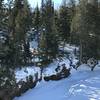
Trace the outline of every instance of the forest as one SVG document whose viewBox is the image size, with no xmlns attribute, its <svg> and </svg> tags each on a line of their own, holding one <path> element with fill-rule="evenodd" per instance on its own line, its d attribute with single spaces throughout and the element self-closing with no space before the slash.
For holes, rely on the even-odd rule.
<svg viewBox="0 0 100 100">
<path fill-rule="evenodd" d="M 55 2 L 51 0 L 41 0 L 41 6 L 39 6 L 37 2 L 36 7 L 31 7 L 28 0 L 7 0 L 5 3 L 5 0 L 0 0 L 0 100 L 13 100 L 14 97 L 19 96 L 23 93 L 24 93 L 31 88 L 34 88 L 38 82 L 42 81 L 44 77 L 45 82 L 46 81 L 53 80 L 60 80 L 63 78 L 67 78 L 71 73 L 71 69 L 77 70 L 81 65 L 86 64 L 90 70 L 90 71 L 94 71 L 94 70 L 97 65 L 100 66 L 99 64 L 100 56 L 100 1 L 98 0 L 62 0 L 62 2 L 58 8 L 55 7 Z M 51 66 L 55 66 L 53 67 L 56 73 L 50 76 L 44 76 L 45 74 L 43 76 L 44 71 L 51 65 Z M 22 74 L 25 78 L 25 82 L 21 79 L 16 80 L 16 75 L 17 71 L 21 70 L 23 69 L 26 74 Z M 24 76 L 29 73 L 28 72 L 27 68 L 29 65 L 32 75 Z M 38 70 L 38 73 L 34 71 L 32 70 L 34 69 Z M 50 65 L 55 62 L 56 60 L 57 64 Z M 98 99 L 92 99 L 95 100 L 99 100 L 100 98 Z M 78 100 L 78 99 L 72 99 L 74 100 Z M 83 100 L 84 99 L 80 99 L 79 100 Z"/>
</svg>

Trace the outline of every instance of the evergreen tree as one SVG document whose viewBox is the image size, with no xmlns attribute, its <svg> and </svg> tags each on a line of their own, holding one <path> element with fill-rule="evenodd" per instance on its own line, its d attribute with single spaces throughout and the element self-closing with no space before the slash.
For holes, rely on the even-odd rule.
<svg viewBox="0 0 100 100">
<path fill-rule="evenodd" d="M 69 8 L 67 7 L 66 0 L 64 0 L 62 5 L 60 6 L 59 15 L 59 23 L 58 21 L 59 25 L 59 33 L 60 33 L 59 37 L 61 37 L 61 38 L 64 43 L 63 47 L 64 45 L 65 47 L 65 42 L 67 41 L 68 42 L 70 35 L 70 19 Z"/>
<path fill-rule="evenodd" d="M 4 28 L 3 25 L 4 13 L 4 0 L 0 0 L 0 29 L 3 28 Z"/>
<path fill-rule="evenodd" d="M 76 8 L 75 14 L 72 19 L 71 24 L 70 28 L 71 26 L 71 43 L 74 44 L 79 45 L 79 30 L 78 32 L 80 25 L 79 26 L 80 17 L 80 13 L 78 5 Z"/>
<path fill-rule="evenodd" d="M 42 24 L 42 31 L 40 39 L 46 42 L 42 42 L 41 40 L 40 45 L 43 46 L 45 46 L 45 49 L 44 47 L 40 47 L 40 50 L 45 50 L 43 51 L 46 55 L 47 59 L 51 58 L 50 59 L 53 57 L 53 59 L 56 55 L 57 51 L 57 47 L 56 34 L 54 26 L 54 3 L 53 5 L 52 0 L 48 0 L 44 1 L 42 0 L 42 7 L 41 8 L 42 12 L 41 10 L 42 16 L 42 21 L 43 19 Z M 43 44 L 41 45 L 41 43 L 45 43 Z M 42 38 L 44 39 L 41 39 Z"/>
<path fill-rule="evenodd" d="M 38 6 L 38 4 L 36 8 L 35 8 L 33 20 L 33 25 L 35 29 L 37 32 L 36 32 L 38 35 L 39 31 L 39 30 L 41 26 L 41 19 L 40 10 Z"/>
<path fill-rule="evenodd" d="M 9 41 L 9 37 L 7 29 L 9 28 L 7 28 L 8 20 L 6 23 L 6 20 L 8 16 L 7 8 L 6 7 L 4 3 L 4 0 L 0 0 L 0 89 L 10 89 L 13 85 L 14 87 L 15 81 L 13 67 L 12 62 L 13 62 L 12 58 L 13 59 L 11 56 L 12 54 L 12 50 L 10 48 Z"/>
<path fill-rule="evenodd" d="M 85 0 L 82 1 L 82 0 L 80 2 L 80 19 L 79 23 L 80 27 L 79 25 L 80 40 L 80 52 L 81 50 L 80 55 L 80 61 L 84 60 L 84 58 L 86 62 L 87 59 L 94 57 L 93 58 L 97 59 L 97 47 L 98 49 L 97 43 L 97 39 L 96 34 L 98 33 L 97 29 L 98 31 L 98 27 L 97 23 L 99 23 L 96 21 L 100 21 L 98 19 L 98 2 L 96 0 L 93 2 L 89 2 Z"/>
<path fill-rule="evenodd" d="M 13 7 L 9 17 L 9 22 L 10 22 L 9 24 L 10 38 L 12 38 L 11 42 L 12 46 L 12 48 L 16 49 L 13 51 L 15 51 L 14 56 L 14 58 L 15 62 L 14 60 L 15 65 L 17 64 L 26 63 L 27 61 L 27 55 L 26 57 L 27 50 L 25 50 L 26 46 L 30 47 L 28 46 L 28 42 L 26 38 L 27 38 L 26 35 L 27 37 L 26 33 L 29 29 L 31 24 L 31 17 L 30 8 L 27 0 L 15 0 L 14 5 L 14 7 Z"/>
<path fill-rule="evenodd" d="M 41 0 L 41 19 L 42 29 L 45 25 L 44 26 L 45 23 L 45 0 Z"/>
<path fill-rule="evenodd" d="M 74 0 L 69 0 L 69 1 L 68 5 L 70 9 L 70 12 L 71 22 L 76 12 L 76 1 Z"/>
</svg>

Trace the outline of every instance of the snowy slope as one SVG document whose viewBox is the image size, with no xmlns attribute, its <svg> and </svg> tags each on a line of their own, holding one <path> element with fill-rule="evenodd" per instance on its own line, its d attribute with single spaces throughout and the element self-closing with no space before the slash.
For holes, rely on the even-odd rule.
<svg viewBox="0 0 100 100">
<path fill-rule="evenodd" d="M 89 68 L 88 68 L 84 65 L 83 65 L 77 70 L 79 71 L 75 71 L 74 68 L 71 72 L 73 73 L 67 78 L 59 81 L 53 81 L 45 82 L 43 81 L 38 84 L 35 88 L 28 91 L 20 97 L 17 97 L 13 100 L 100 100 L 100 68 L 97 67 L 92 73 Z"/>
<path fill-rule="evenodd" d="M 85 64 L 81 65 L 78 69 L 77 71 L 73 69 L 71 70 L 71 74 L 68 78 L 58 81 L 52 81 L 46 82 L 42 80 L 42 82 L 41 82 L 33 89 L 28 90 L 26 93 L 22 94 L 22 96 L 18 97 L 17 97 L 13 100 L 100 100 L 100 68 L 100 62 L 98 67 L 97 65 L 93 72 L 89 71 L 92 70 Z M 62 65 L 64 62 L 66 65 L 66 67 L 70 67 L 70 63 L 68 59 L 63 57 L 61 61 L 57 60 L 56 60 L 49 65 L 47 66 L 49 67 L 45 68 L 43 72 L 43 76 L 46 76 L 51 75 L 56 73 L 55 70 L 55 68 L 59 65 L 57 64 Z M 65 49 L 63 50 L 71 52 L 70 53 L 70 55 L 72 59 L 73 64 L 76 64 L 78 60 L 76 58 L 73 52 L 75 48 L 78 50 L 79 49 L 75 47 L 73 46 L 67 45 Z M 20 74 L 23 70 L 20 72 L 19 70 L 19 72 L 17 71 L 18 74 L 16 74 L 17 79 L 23 79 L 26 74 Z M 33 72 L 32 73 L 33 76 L 34 74 L 34 70 L 28 72 Z M 28 69 L 26 70 L 28 71 Z M 28 73 L 27 74 L 28 76 Z"/>
<path fill-rule="evenodd" d="M 30 50 L 32 53 L 34 49 L 37 50 L 38 46 L 38 42 L 34 40 L 29 43 L 30 45 Z"/>
<path fill-rule="evenodd" d="M 57 73 L 55 70 L 59 64 L 60 68 L 59 73 L 61 71 L 63 67 L 62 66 L 64 63 L 65 65 L 65 66 L 67 69 L 70 68 L 70 64 L 69 60 L 65 57 L 62 57 L 62 58 L 61 62 L 59 59 L 55 60 L 50 64 L 49 64 L 47 68 L 44 69 L 43 76 L 49 76 L 53 75 Z"/>
<path fill-rule="evenodd" d="M 35 78 L 35 74 L 38 73 L 38 80 L 40 77 L 40 68 L 39 67 L 31 66 L 27 66 L 29 67 L 25 67 L 21 69 L 16 69 L 15 72 L 15 78 L 17 83 L 20 81 L 25 81 L 26 83 L 26 77 L 30 76 L 29 75 L 33 76 L 33 80 Z"/>
</svg>

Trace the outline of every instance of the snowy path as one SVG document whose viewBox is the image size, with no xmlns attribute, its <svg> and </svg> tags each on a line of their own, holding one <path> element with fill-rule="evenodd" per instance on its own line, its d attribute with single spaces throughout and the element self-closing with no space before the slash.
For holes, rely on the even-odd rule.
<svg viewBox="0 0 100 100">
<path fill-rule="evenodd" d="M 13 99 L 16 100 L 100 100 L 100 70 L 97 69 L 92 72 L 89 70 L 79 70 L 78 72 L 74 72 L 71 76 L 65 79 L 59 81 L 55 81 L 45 82 L 43 81 L 33 89 L 32 89 L 28 91 L 20 97 Z"/>
</svg>

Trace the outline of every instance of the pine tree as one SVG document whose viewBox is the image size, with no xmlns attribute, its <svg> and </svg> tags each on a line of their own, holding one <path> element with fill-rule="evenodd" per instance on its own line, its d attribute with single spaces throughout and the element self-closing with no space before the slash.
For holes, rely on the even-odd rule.
<svg viewBox="0 0 100 100">
<path fill-rule="evenodd" d="M 18 64 L 25 63 L 27 62 L 26 51 L 28 50 L 25 50 L 26 46 L 27 45 L 29 47 L 27 44 L 28 44 L 28 42 L 26 38 L 27 38 L 26 35 L 27 37 L 26 33 L 29 29 L 31 24 L 31 17 L 30 8 L 27 0 L 15 0 L 14 5 L 14 6 L 11 11 L 9 18 L 9 23 L 10 21 L 9 26 L 9 27 L 11 42 L 12 46 L 15 50 L 14 59 L 16 60 L 14 61 L 15 65 Z"/>
<path fill-rule="evenodd" d="M 4 0 L 0 0 L 0 28 L 3 28 L 3 24 L 4 14 Z"/>
<path fill-rule="evenodd" d="M 0 16 L 1 14 L 0 19 L 0 28 L 1 26 L 2 19 L 2 15 L 3 5 L 3 0 L 0 0 Z"/>
<path fill-rule="evenodd" d="M 98 10 L 97 1 L 95 0 L 93 5 L 93 2 L 89 2 L 85 0 L 82 1 L 82 0 L 80 2 L 80 19 L 79 23 L 80 27 L 79 26 L 80 40 L 80 48 L 81 46 L 80 51 L 81 51 L 80 56 L 81 61 L 80 59 L 81 62 L 83 58 L 84 61 L 84 58 L 86 62 L 88 60 L 86 59 L 92 58 L 92 57 L 96 59 L 97 59 L 97 47 L 98 49 L 97 43 L 97 39 L 96 34 L 98 33 L 97 29 L 98 29 L 97 21 L 100 21 L 96 19 L 98 19 Z"/>
<path fill-rule="evenodd" d="M 70 9 L 70 13 L 71 19 L 72 20 L 76 12 L 76 1 L 74 0 L 69 0 L 69 1 L 68 5 Z"/>
<path fill-rule="evenodd" d="M 74 44 L 79 45 L 79 29 L 80 25 L 79 24 L 80 18 L 80 14 L 79 7 L 77 5 L 76 10 L 71 22 L 71 27 L 70 25 L 71 29 L 71 43 Z"/>
<path fill-rule="evenodd" d="M 45 25 L 44 26 L 45 22 L 45 0 L 42 0 L 41 3 L 41 10 L 40 8 L 41 12 L 41 19 L 42 29 Z"/>
<path fill-rule="evenodd" d="M 35 8 L 33 20 L 33 26 L 37 32 L 36 32 L 38 35 L 39 31 L 39 30 L 41 26 L 41 19 L 40 10 L 38 6 L 38 4 L 36 8 Z"/>
<path fill-rule="evenodd" d="M 13 67 L 12 63 L 13 61 L 12 59 L 14 58 L 11 58 L 12 51 L 11 51 L 9 43 L 9 37 L 7 31 L 8 27 L 7 29 L 7 25 L 8 23 L 6 21 L 6 17 L 8 17 L 8 14 L 7 9 L 4 3 L 4 0 L 0 0 L 0 38 L 2 37 L 4 39 L 0 39 L 0 85 L 0 89 L 6 89 L 11 88 L 11 86 L 15 85 L 11 83 L 15 82 L 14 79 Z"/>
<path fill-rule="evenodd" d="M 46 53 L 47 59 L 51 59 L 55 57 L 56 56 L 57 46 L 57 42 L 55 36 L 56 38 L 56 35 L 54 27 L 54 3 L 53 5 L 52 0 L 48 0 L 44 1 L 42 0 L 42 7 L 41 8 L 42 12 L 41 10 L 42 16 L 42 33 L 40 34 L 42 34 L 40 38 L 44 38 L 40 40 L 42 40 L 43 40 L 43 42 L 42 41 L 40 42 L 40 46 L 41 44 L 42 43 L 44 44 L 41 45 L 43 46 L 45 46 L 45 48 L 43 47 L 39 48 L 42 50 L 44 50 L 45 55 Z"/>
<path fill-rule="evenodd" d="M 70 33 L 70 18 L 69 9 L 66 3 L 66 0 L 64 0 L 61 6 L 60 5 L 59 16 L 59 23 L 58 21 L 59 25 L 59 30 L 58 30 L 60 34 L 59 37 L 61 37 L 62 41 L 64 42 L 63 47 L 65 46 L 65 42 L 67 41 L 68 42 L 69 41 Z"/>
</svg>

